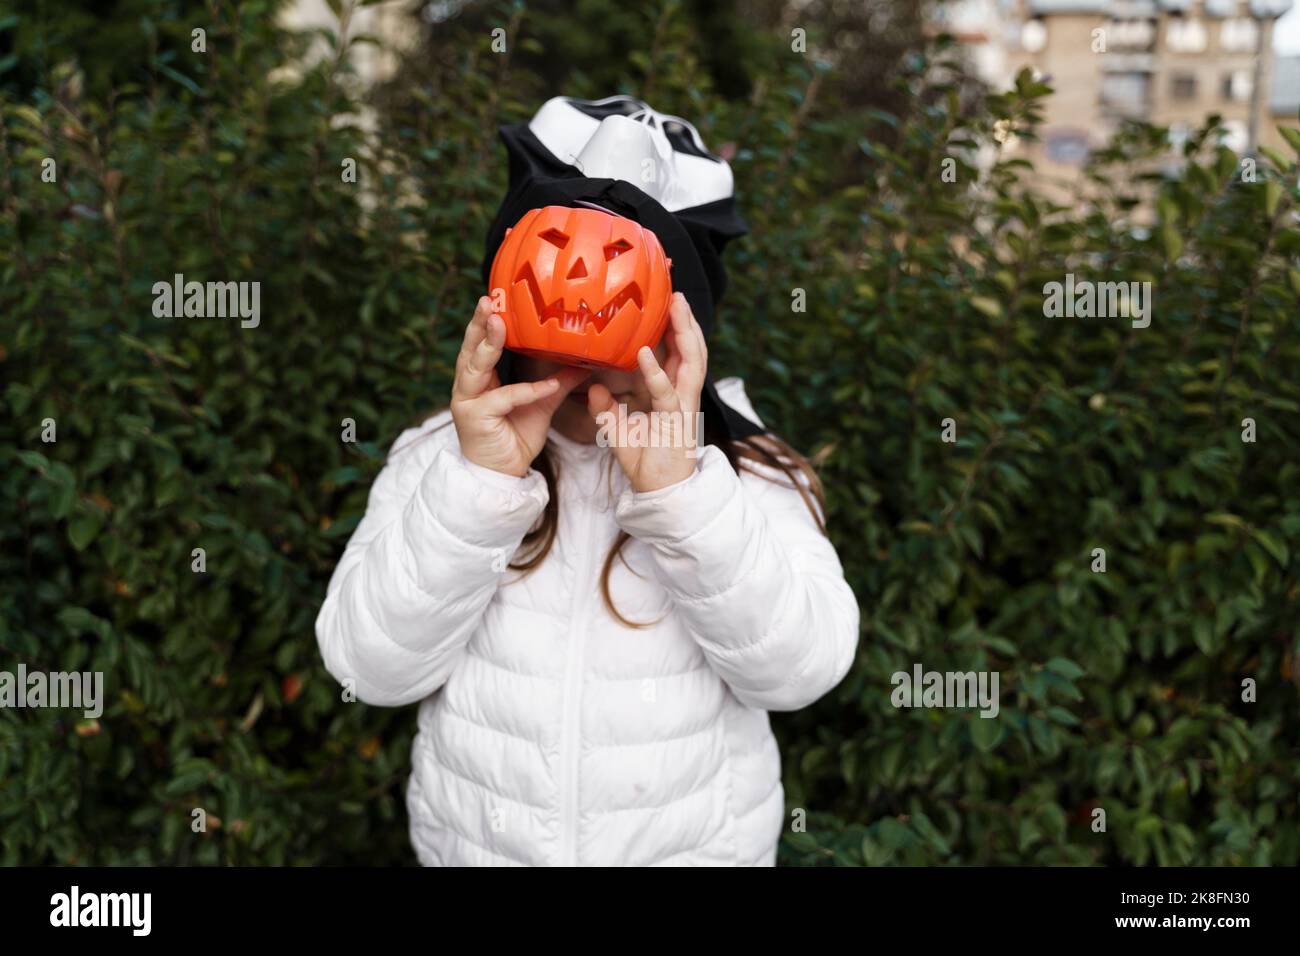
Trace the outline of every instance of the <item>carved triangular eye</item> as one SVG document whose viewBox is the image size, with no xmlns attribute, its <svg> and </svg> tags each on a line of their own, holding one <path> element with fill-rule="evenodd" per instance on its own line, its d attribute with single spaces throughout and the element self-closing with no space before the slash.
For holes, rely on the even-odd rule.
<svg viewBox="0 0 1300 956">
<path fill-rule="evenodd" d="M 632 246 L 625 240 L 621 239 L 604 246 L 604 254 L 607 261 L 611 260 L 624 253 L 631 250 Z"/>
<path fill-rule="evenodd" d="M 566 246 L 569 240 L 569 236 L 557 229 L 551 228 L 541 233 L 538 237 L 562 249 Z"/>
</svg>

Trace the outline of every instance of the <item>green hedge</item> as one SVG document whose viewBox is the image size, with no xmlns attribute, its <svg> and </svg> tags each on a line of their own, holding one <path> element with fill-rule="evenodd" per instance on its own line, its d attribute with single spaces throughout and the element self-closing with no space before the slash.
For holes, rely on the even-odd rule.
<svg viewBox="0 0 1300 956">
<path fill-rule="evenodd" d="M 1300 863 L 1296 752 L 1300 502 L 1300 279 L 1295 156 L 1264 156 L 1253 184 L 1207 130 L 1188 144 L 1185 170 L 1167 180 L 1152 172 L 1159 132 L 1135 126 L 1095 158 L 1079 204 L 1054 205 L 1015 151 L 980 172 L 976 149 L 1032 133 L 1043 88 L 1022 77 L 1015 91 L 974 98 L 931 57 L 899 73 L 900 116 L 844 107 L 823 95 L 824 68 L 773 40 L 763 81 L 747 99 L 717 97 L 689 50 L 690 20 L 668 15 L 654 22 L 669 70 L 644 57 L 628 66 L 626 90 L 653 82 L 656 107 L 696 118 L 709 144 L 737 143 L 733 167 L 752 234 L 728 251 L 732 279 L 712 355 L 717 374 L 741 373 L 767 421 L 823 463 L 833 535 L 864 612 L 859 661 L 843 684 L 812 709 L 772 718 L 783 748 L 788 809 L 808 822 L 782 842 L 783 863 Z M 418 416 L 444 403 L 459 332 L 478 294 L 482 236 L 506 180 L 495 124 L 535 110 L 538 84 L 477 41 L 446 62 L 444 81 L 407 87 L 364 130 L 348 68 L 329 58 L 292 80 L 272 76 L 304 50 L 252 4 L 208 22 L 208 55 L 190 54 L 184 18 L 148 25 L 174 53 L 145 64 L 109 98 L 86 95 L 56 63 L 33 92 L 5 97 L 0 142 L 0 463 L 0 668 L 105 671 L 108 705 L 97 722 L 65 710 L 0 710 L 0 843 L 5 863 L 411 863 L 402 801 L 415 713 L 344 704 L 318 658 L 312 621 L 387 444 Z M 996 669 L 1001 676 L 1001 715 L 892 708 L 890 674 L 919 663 L 932 670 Z M 1045 318 L 1042 286 L 1066 276 L 1153 283 L 1153 322 Z M 155 318 L 152 287 L 178 273 L 202 281 L 260 281 L 262 320 Z M 195 807 L 210 814 L 206 834 L 190 831 Z M 41 182 L 43 158 L 57 160 L 57 182 Z M 1258 682 L 1258 702 L 1242 702 L 1242 679 Z M 1107 573 L 1092 572 L 1093 548 L 1106 549 Z M 342 181 L 345 159 L 357 159 L 359 183 Z M 57 443 L 41 442 L 43 420 L 56 420 Z M 515 16 L 511 39 L 528 36 L 528 16 Z M 600 96 L 577 75 L 567 93 Z M 1255 420 L 1256 442 L 1242 442 L 1242 419 Z M 192 571 L 193 549 L 206 551 L 206 573 Z"/>
</svg>

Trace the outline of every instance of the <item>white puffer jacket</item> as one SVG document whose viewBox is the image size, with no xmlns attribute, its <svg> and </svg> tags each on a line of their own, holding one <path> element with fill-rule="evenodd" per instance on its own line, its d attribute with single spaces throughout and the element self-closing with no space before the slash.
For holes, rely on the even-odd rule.
<svg viewBox="0 0 1300 956">
<path fill-rule="evenodd" d="M 524 576 L 504 568 L 548 501 L 545 480 L 534 470 L 520 479 L 472 465 L 461 456 L 448 412 L 402 434 L 371 491 L 368 507 L 333 575 L 316 626 L 327 670 L 368 704 L 394 706 L 421 701 L 407 797 L 411 835 L 420 862 L 430 865 L 773 865 L 784 816 L 779 755 L 766 712 L 803 708 L 836 686 L 852 664 L 860 614 L 835 553 L 795 489 L 733 470 L 718 448 L 706 446 L 692 478 L 653 493 L 635 494 L 607 449 L 549 435 L 557 472 L 559 529 L 551 552 L 533 572 Z M 614 606 L 629 620 L 655 623 L 643 629 L 628 629 L 607 612 L 598 590 L 602 565 L 620 527 L 632 536 L 610 576 Z M 718 383 L 723 400 L 756 419 L 738 379 Z"/>
</svg>

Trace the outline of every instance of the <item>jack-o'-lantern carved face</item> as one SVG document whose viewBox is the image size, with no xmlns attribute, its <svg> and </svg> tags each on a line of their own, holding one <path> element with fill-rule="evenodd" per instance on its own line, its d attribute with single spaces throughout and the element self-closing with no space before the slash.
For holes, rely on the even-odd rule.
<svg viewBox="0 0 1300 956">
<path fill-rule="evenodd" d="M 507 233 L 495 257 L 490 274 L 491 293 L 501 308 L 507 331 L 507 347 L 523 353 L 574 365 L 630 369 L 636 367 L 636 355 L 641 346 L 656 346 L 666 327 L 672 290 L 667 259 L 655 234 L 631 220 L 596 209 L 549 206 L 528 211 Z"/>
</svg>

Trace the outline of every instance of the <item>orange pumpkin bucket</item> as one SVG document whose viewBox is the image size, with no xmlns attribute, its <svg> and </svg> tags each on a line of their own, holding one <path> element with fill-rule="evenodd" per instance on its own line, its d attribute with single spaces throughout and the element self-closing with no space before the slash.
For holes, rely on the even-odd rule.
<svg viewBox="0 0 1300 956">
<path fill-rule="evenodd" d="M 666 329 L 671 295 L 670 263 L 654 233 L 631 220 L 596 209 L 549 206 L 528 211 L 506 234 L 491 267 L 489 292 L 503 317 L 507 332 L 506 346 L 518 352 L 571 365 L 635 369 L 637 353 L 642 346 L 656 346 Z"/>
</svg>

